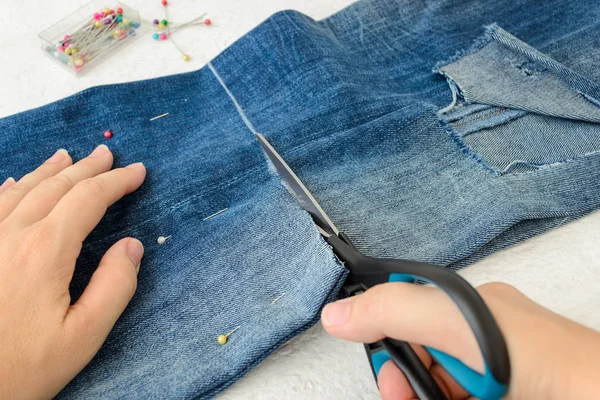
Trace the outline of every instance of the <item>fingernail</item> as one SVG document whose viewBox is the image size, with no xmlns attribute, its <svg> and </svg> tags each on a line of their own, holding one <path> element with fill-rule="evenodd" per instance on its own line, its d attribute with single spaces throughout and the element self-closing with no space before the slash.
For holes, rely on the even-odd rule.
<svg viewBox="0 0 600 400">
<path fill-rule="evenodd" d="M 125 167 L 128 168 L 137 168 L 144 167 L 144 164 L 141 162 L 137 162 L 139 163 L 134 163 L 127 166 Z"/>
<path fill-rule="evenodd" d="M 10 186 L 16 182 L 14 178 L 10 177 L 9 176 L 0 186 L 0 190 L 2 190 Z"/>
<path fill-rule="evenodd" d="M 64 149 L 59 149 L 53 156 L 46 161 L 46 163 L 57 163 L 63 161 L 68 155 L 68 151 Z"/>
<path fill-rule="evenodd" d="M 90 157 L 96 157 L 101 156 L 107 153 L 108 153 L 109 150 L 107 146 L 103 144 L 97 146 L 94 150 L 90 155 Z"/>
<path fill-rule="evenodd" d="M 323 310 L 322 316 L 322 320 L 324 325 L 332 326 L 336 326 L 345 324 L 349 320 L 351 312 L 353 300 L 352 298 L 348 298 L 327 305 Z"/>
<path fill-rule="evenodd" d="M 132 262 L 136 267 L 136 271 L 139 272 L 141 262 L 144 252 L 144 248 L 142 244 L 139 240 L 131 238 L 127 245 L 127 253 L 129 257 Z"/>
</svg>

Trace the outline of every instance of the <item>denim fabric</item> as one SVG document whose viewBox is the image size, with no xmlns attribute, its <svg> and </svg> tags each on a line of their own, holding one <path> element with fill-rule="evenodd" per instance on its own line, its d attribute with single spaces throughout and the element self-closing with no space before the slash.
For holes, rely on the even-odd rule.
<svg viewBox="0 0 600 400">
<path fill-rule="evenodd" d="M 219 393 L 287 340 L 314 323 L 323 304 L 335 297 L 346 274 L 314 227 L 271 170 L 252 132 L 263 133 L 309 188 L 338 227 L 368 256 L 412 258 L 457 269 L 497 250 L 589 213 L 600 206 L 600 160 L 599 111 L 600 11 L 594 1 L 440 1 L 426 4 L 418 1 L 363 0 L 320 22 L 293 11 L 277 13 L 245 36 L 200 71 L 153 80 L 93 88 L 53 104 L 0 120 L 0 176 L 21 176 L 59 147 L 67 148 L 78 159 L 104 140 L 101 133 L 110 127 L 115 133 L 109 143 L 119 165 L 142 160 L 148 168 L 148 179 L 141 189 L 110 209 L 102 223 L 85 243 L 72 285 L 73 300 L 79 296 L 104 250 L 123 235 L 137 236 L 147 245 L 137 294 L 98 355 L 58 397 L 69 398 L 205 398 Z M 216 337 L 240 325 L 225 346 L 218 346 Z M 162 246 L 155 242 L 159 235 L 174 235 Z M 228 211 L 204 221 L 205 217 L 226 207 Z M 170 116 L 151 122 L 149 118 L 167 112 Z"/>
</svg>

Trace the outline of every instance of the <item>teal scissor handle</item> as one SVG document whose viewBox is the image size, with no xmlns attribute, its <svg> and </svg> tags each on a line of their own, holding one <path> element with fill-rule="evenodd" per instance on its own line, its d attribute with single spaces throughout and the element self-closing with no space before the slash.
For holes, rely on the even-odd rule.
<svg viewBox="0 0 600 400">
<path fill-rule="evenodd" d="M 482 400 L 499 400 L 507 393 L 508 386 L 497 381 L 486 364 L 485 366 L 485 373 L 482 375 L 472 369 L 456 358 L 443 352 L 433 348 L 425 346 L 425 348 L 444 369 L 468 392 L 474 396 Z M 388 282 L 413 282 L 417 279 L 428 280 L 421 277 L 416 277 L 410 274 L 392 273 L 389 277 Z M 379 352 L 377 361 L 380 368 L 390 357 L 388 353 Z M 386 354 L 388 358 L 385 360 Z"/>
<path fill-rule="evenodd" d="M 469 367 L 456 358 L 445 353 L 430 347 L 424 347 L 434 358 L 459 384 L 473 396 L 482 400 L 500 400 L 506 393 L 508 388 L 507 385 L 499 383 L 491 373 L 486 364 L 484 376 Z"/>
<path fill-rule="evenodd" d="M 347 287 L 361 286 L 365 289 L 386 282 L 412 282 L 419 280 L 433 284 L 446 293 L 462 313 L 473 332 L 483 357 L 485 372 L 481 375 L 450 355 L 431 348 L 427 349 L 432 355 L 465 390 L 483 400 L 498 400 L 507 392 L 510 379 L 510 363 L 507 345 L 496 321 L 478 292 L 458 274 L 445 268 L 425 263 L 408 260 L 375 258 L 363 255 L 352 245 L 348 237 L 341 233 L 326 237 L 326 241 L 332 246 L 336 254 L 350 271 L 346 283 Z M 370 362 L 381 366 L 387 360 L 383 353 L 374 360 L 370 356 Z M 397 357 L 392 357 L 398 366 Z M 429 400 L 440 396 L 429 396 Z M 413 384 L 416 394 L 421 397 Z M 386 350 L 390 351 L 389 345 Z"/>
<path fill-rule="evenodd" d="M 484 376 L 478 373 L 467 366 L 459 360 L 445 353 L 430 347 L 425 346 L 425 348 L 435 359 L 439 364 L 443 366 L 454 379 L 466 390 L 475 397 L 484 400 L 499 400 L 506 394 L 507 386 L 498 382 L 492 375 L 487 367 Z M 386 350 L 381 350 L 371 354 L 371 365 L 377 377 L 384 363 L 393 359 Z"/>
</svg>

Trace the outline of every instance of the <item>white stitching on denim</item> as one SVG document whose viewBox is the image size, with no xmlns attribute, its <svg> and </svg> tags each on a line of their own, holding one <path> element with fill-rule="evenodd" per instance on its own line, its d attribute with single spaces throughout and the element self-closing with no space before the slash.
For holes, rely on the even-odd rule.
<svg viewBox="0 0 600 400">
<path fill-rule="evenodd" d="M 226 92 L 232 101 L 238 112 L 245 124 L 252 133 L 256 134 L 258 133 L 248 118 L 240 105 L 232 93 L 228 88 L 221 77 L 213 66 L 211 62 L 208 62 L 208 66 L 211 71 L 220 84 Z"/>
</svg>

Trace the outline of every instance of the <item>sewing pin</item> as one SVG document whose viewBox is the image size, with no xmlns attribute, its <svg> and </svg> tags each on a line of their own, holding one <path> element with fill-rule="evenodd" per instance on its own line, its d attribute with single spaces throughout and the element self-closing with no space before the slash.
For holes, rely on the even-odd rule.
<svg viewBox="0 0 600 400">
<path fill-rule="evenodd" d="M 164 236 L 159 236 L 157 239 L 157 243 L 160 245 L 164 244 L 168 239 L 172 237 L 172 235 L 170 235 L 166 237 Z"/>
<path fill-rule="evenodd" d="M 203 221 L 205 221 L 214 217 L 228 210 L 228 208 L 225 208 L 213 214 L 209 215 L 209 216 L 204 218 Z"/>
<path fill-rule="evenodd" d="M 228 341 L 229 336 L 235 332 L 236 330 L 240 328 L 240 326 L 238 326 L 228 333 L 224 335 L 223 334 L 218 336 L 217 339 L 218 344 L 221 345 L 225 345 Z"/>
<path fill-rule="evenodd" d="M 167 113 L 162 114 L 149 119 L 149 121 L 153 121 L 167 116 L 169 115 L 168 111 Z"/>
<path fill-rule="evenodd" d="M 273 304 L 278 301 L 286 295 L 288 293 L 283 293 L 272 301 L 271 304 Z"/>
</svg>

